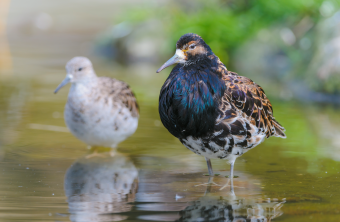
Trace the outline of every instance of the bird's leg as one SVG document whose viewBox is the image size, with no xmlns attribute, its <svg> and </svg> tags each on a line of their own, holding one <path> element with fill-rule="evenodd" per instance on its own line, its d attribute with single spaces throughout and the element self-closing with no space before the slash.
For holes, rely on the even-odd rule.
<svg viewBox="0 0 340 222">
<path fill-rule="evenodd" d="M 209 178 L 206 190 L 204 195 L 206 195 L 211 192 L 211 186 L 213 182 L 213 177 L 209 177 Z"/>
<path fill-rule="evenodd" d="M 196 185 L 194 186 L 207 186 L 207 190 L 209 189 L 210 191 L 211 187 L 212 186 L 221 186 L 213 182 L 213 176 L 214 176 L 212 167 L 211 162 L 209 158 L 205 157 L 207 163 L 209 175 L 209 179 L 208 183 L 207 183 Z"/>
<path fill-rule="evenodd" d="M 212 167 L 211 162 L 209 158 L 205 157 L 207 163 L 209 175 L 212 176 L 214 176 Z"/>
<path fill-rule="evenodd" d="M 93 146 L 92 145 L 91 150 L 92 153 L 87 155 L 86 158 L 87 159 L 95 157 L 104 157 L 106 156 L 100 153 L 99 152 L 100 148 L 101 147 Z"/>
<path fill-rule="evenodd" d="M 224 186 L 219 189 L 222 190 L 228 186 L 230 181 L 230 191 L 232 195 L 235 195 L 234 190 L 233 182 L 234 174 L 233 176 L 234 166 L 235 160 L 231 161 L 230 162 L 230 175 L 228 179 L 228 181 Z"/>
<path fill-rule="evenodd" d="M 110 152 L 109 152 L 111 157 L 115 156 L 116 152 L 116 149 L 111 149 Z"/>
<path fill-rule="evenodd" d="M 231 193 L 235 194 L 234 193 L 233 178 L 234 177 L 233 173 L 234 169 L 234 162 L 235 161 L 231 162 L 230 167 L 230 189 Z"/>
</svg>

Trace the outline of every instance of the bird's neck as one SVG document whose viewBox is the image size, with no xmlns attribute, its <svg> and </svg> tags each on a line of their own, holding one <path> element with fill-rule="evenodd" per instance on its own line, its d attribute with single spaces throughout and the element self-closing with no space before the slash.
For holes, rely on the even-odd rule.
<svg viewBox="0 0 340 222">
<path fill-rule="evenodd" d="M 211 64 L 215 58 L 215 57 L 218 58 L 211 52 L 207 53 L 209 54 L 197 54 L 193 56 L 191 55 L 187 55 L 187 61 L 181 64 L 182 66 L 190 69 L 191 68 L 197 68 L 197 66 L 207 66 L 211 65 Z"/>
<path fill-rule="evenodd" d="M 73 81 L 70 89 L 70 93 L 69 95 L 79 96 L 81 97 L 84 95 L 88 95 L 92 93 L 97 90 L 95 89 L 98 87 L 97 82 L 98 82 L 98 78 L 94 72 L 92 73 L 90 73 L 82 78 L 80 79 L 76 79 L 78 80 L 74 82 Z"/>
<path fill-rule="evenodd" d="M 220 73 L 216 73 L 214 67 L 214 61 L 208 60 L 203 60 L 200 63 L 192 66 L 187 66 L 183 67 L 184 73 L 180 78 L 186 81 L 184 85 L 189 88 L 187 88 L 186 93 L 191 96 L 195 102 L 189 104 L 189 108 L 193 108 L 196 113 L 204 110 L 210 107 L 216 107 L 218 104 L 220 99 L 223 95 L 226 87 L 224 82 Z M 181 81 L 180 85 L 183 84 Z"/>
<path fill-rule="evenodd" d="M 92 71 L 87 73 L 85 74 L 87 75 L 81 76 L 83 77 L 78 79 L 74 82 L 72 83 L 82 85 L 89 86 L 94 85 L 98 81 L 98 77 L 94 71 Z"/>
</svg>

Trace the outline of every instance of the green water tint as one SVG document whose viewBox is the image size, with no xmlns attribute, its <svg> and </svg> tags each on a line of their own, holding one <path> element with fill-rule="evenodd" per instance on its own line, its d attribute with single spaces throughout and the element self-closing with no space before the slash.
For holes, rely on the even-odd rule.
<svg viewBox="0 0 340 222">
<path fill-rule="evenodd" d="M 141 116 L 138 130 L 132 137 L 119 145 L 118 153 L 110 154 L 107 149 L 100 149 L 97 155 L 91 156 L 91 151 L 81 142 L 68 133 L 63 120 L 63 110 L 68 90 L 62 90 L 57 96 L 53 94 L 53 90 L 63 75 L 54 76 L 55 84 L 36 81 L 30 83 L 9 81 L 0 83 L 0 123 L 0 180 L 0 220 L 7 221 L 57 221 L 81 221 L 85 218 L 101 221 L 195 221 L 188 218 L 217 219 L 217 213 L 212 210 L 200 215 L 198 209 L 218 209 L 226 217 L 255 218 L 255 216 L 280 221 L 340 221 L 340 155 L 338 137 L 340 118 L 336 108 L 284 102 L 272 99 L 275 117 L 287 130 L 287 139 L 271 138 L 236 160 L 235 174 L 240 177 L 234 178 L 235 196 L 230 195 L 228 186 L 224 187 L 228 182 L 229 166 L 224 160 L 212 159 L 214 173 L 213 184 L 209 187 L 205 159 L 189 151 L 163 127 L 159 119 L 157 105 L 158 91 L 166 76 L 154 77 L 154 84 L 150 84 L 151 78 L 138 81 L 134 78 L 121 74 L 119 78 L 128 81 L 135 90 L 141 107 Z"/>
</svg>

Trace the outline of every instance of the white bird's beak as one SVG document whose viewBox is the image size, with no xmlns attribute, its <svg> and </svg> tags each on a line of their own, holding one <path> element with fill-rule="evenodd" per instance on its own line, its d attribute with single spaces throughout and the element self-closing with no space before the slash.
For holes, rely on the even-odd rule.
<svg viewBox="0 0 340 222">
<path fill-rule="evenodd" d="M 183 51 L 179 49 L 177 49 L 175 55 L 162 65 L 156 72 L 157 73 L 158 73 L 167 67 L 177 63 L 181 63 L 185 62 L 185 55 Z"/>
<path fill-rule="evenodd" d="M 62 87 L 66 85 L 70 82 L 71 82 L 71 81 L 73 77 L 71 74 L 67 74 L 65 79 L 61 82 L 54 92 L 55 93 L 57 93 Z"/>
</svg>

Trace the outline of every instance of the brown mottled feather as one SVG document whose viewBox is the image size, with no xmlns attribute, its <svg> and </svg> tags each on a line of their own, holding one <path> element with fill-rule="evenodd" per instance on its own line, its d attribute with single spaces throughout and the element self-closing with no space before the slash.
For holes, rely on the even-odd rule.
<svg viewBox="0 0 340 222">
<path fill-rule="evenodd" d="M 236 113 L 230 112 L 235 109 L 241 111 L 242 115 L 249 120 L 250 123 L 255 126 L 263 133 L 265 133 L 267 138 L 271 136 L 275 136 L 279 137 L 286 138 L 285 129 L 277 122 L 273 116 L 273 111 L 272 106 L 269 100 L 266 96 L 263 89 L 257 84 L 247 77 L 241 76 L 234 72 L 228 71 L 222 62 L 219 61 L 219 64 L 216 71 L 222 74 L 222 79 L 225 81 L 227 88 L 226 90 L 220 106 L 221 111 L 224 112 L 224 116 L 229 115 L 237 117 Z M 234 122 L 233 117 L 227 121 Z M 223 119 L 223 116 L 219 117 Z"/>
<path fill-rule="evenodd" d="M 139 107 L 134 94 L 130 88 L 129 85 L 122 81 L 121 81 L 107 77 L 101 77 L 99 78 L 100 80 L 102 85 L 100 90 L 104 93 L 109 94 L 111 99 L 116 102 L 120 102 L 123 104 L 130 110 L 133 117 L 138 117 L 139 115 Z"/>
</svg>

